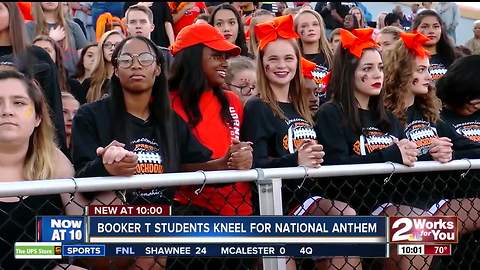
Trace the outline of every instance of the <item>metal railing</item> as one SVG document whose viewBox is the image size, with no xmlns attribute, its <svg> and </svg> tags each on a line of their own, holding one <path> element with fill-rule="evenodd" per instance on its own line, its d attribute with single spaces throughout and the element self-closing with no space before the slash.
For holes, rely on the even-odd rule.
<svg viewBox="0 0 480 270">
<path fill-rule="evenodd" d="M 103 177 L 63 179 L 28 181 L 4 182 L 0 183 L 0 198 L 5 197 L 69 193 L 132 189 L 192 185 L 203 185 L 238 182 L 255 182 L 258 189 L 260 215 L 282 215 L 284 211 L 282 203 L 282 180 L 289 179 L 301 179 L 314 178 L 319 182 L 328 177 L 338 177 L 378 175 L 386 174 L 391 176 L 397 174 L 454 171 L 463 171 L 464 175 L 471 170 L 480 169 L 480 159 L 475 160 L 457 160 L 444 164 L 433 161 L 416 162 L 414 168 L 392 163 L 385 163 L 350 165 L 323 166 L 317 169 L 301 167 L 244 170 L 245 171 L 203 171 L 184 173 L 170 173 L 151 175 L 140 175 L 128 177 Z M 263 269 L 285 269 L 285 258 L 263 258 Z"/>
</svg>

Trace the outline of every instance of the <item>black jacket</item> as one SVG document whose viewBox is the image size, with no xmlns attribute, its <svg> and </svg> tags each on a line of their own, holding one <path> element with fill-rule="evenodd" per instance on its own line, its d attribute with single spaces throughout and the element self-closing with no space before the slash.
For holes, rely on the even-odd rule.
<svg viewBox="0 0 480 270">
<path fill-rule="evenodd" d="M 58 81 L 57 69 L 48 53 L 39 47 L 33 45 L 26 48 L 26 54 L 20 57 L 20 65 L 19 67 L 21 72 L 33 75 L 40 85 L 50 109 L 51 118 L 55 129 L 57 143 L 62 152 L 68 156 L 69 154 L 66 144 L 66 139 L 63 115 L 63 106 L 62 104 L 60 87 Z"/>
<path fill-rule="evenodd" d="M 114 140 L 118 140 L 122 143 L 127 143 L 122 141 L 113 134 L 114 126 L 119 120 L 118 115 L 114 115 L 114 104 L 110 96 L 92 103 L 83 105 L 78 111 L 73 121 L 72 134 L 72 157 L 77 177 L 89 177 L 110 176 L 104 166 L 101 157 L 96 156 L 96 149 L 99 147 L 105 147 Z M 210 160 L 211 152 L 200 144 L 191 133 L 188 126 L 179 116 L 175 114 L 174 121 L 168 127 L 175 130 L 179 150 L 180 164 L 189 163 L 204 162 Z"/>
</svg>

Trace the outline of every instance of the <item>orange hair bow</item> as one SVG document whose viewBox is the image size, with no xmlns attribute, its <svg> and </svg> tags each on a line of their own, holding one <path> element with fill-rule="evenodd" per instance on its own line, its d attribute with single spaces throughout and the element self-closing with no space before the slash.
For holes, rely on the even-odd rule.
<svg viewBox="0 0 480 270">
<path fill-rule="evenodd" d="M 361 58 L 362 53 L 364 49 L 369 48 L 375 48 L 379 47 L 376 42 L 372 38 L 373 28 L 361 28 L 359 29 L 353 29 L 351 32 L 347 30 L 343 29 L 340 30 L 340 36 L 341 44 L 344 49 L 348 49 L 351 54 L 358 58 Z"/>
<path fill-rule="evenodd" d="M 330 70 L 326 75 L 326 76 L 321 79 L 321 84 L 323 85 L 324 89 L 326 88 L 330 81 L 332 74 L 332 73 Z"/>
<path fill-rule="evenodd" d="M 422 46 L 428 41 L 429 41 L 429 38 L 422 34 L 417 32 L 418 33 L 408 33 L 402 32 L 401 34 L 400 32 L 400 37 L 404 43 L 405 47 L 407 48 L 415 55 L 422 58 L 425 58 L 429 56 L 429 52 Z"/>
<path fill-rule="evenodd" d="M 316 68 L 316 64 L 302 57 L 301 58 L 302 73 L 303 77 L 304 77 L 308 79 L 314 79 L 314 77 L 312 73 Z"/>
<path fill-rule="evenodd" d="M 255 33 L 259 42 L 259 47 L 262 51 L 265 48 L 267 44 L 278 39 L 279 37 L 287 39 L 295 38 L 299 38 L 298 34 L 294 30 L 293 17 L 290 15 L 283 16 L 277 17 L 270 21 L 255 25 Z"/>
<path fill-rule="evenodd" d="M 108 31 L 113 30 L 114 26 L 119 26 L 122 30 L 122 34 L 125 35 L 127 33 L 124 22 L 120 18 L 112 16 L 112 14 L 107 12 L 100 15 L 97 20 L 96 25 L 96 38 L 97 42 L 98 42 L 103 34 Z"/>
</svg>

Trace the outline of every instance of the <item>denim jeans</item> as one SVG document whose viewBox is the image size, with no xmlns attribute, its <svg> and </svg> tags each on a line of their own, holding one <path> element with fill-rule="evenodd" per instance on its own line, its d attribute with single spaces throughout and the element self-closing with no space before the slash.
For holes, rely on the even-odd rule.
<svg viewBox="0 0 480 270">
<path fill-rule="evenodd" d="M 455 44 L 456 42 L 456 29 L 454 28 L 452 29 L 448 29 L 447 32 L 448 36 L 450 36 L 453 40 Z"/>
<path fill-rule="evenodd" d="M 123 11 L 124 3 L 125 2 L 93 2 L 92 7 L 92 21 L 94 29 L 96 29 L 96 22 L 99 16 L 104 13 L 107 12 L 111 13 L 112 15 L 113 16 L 121 18 L 124 17 Z"/>
</svg>

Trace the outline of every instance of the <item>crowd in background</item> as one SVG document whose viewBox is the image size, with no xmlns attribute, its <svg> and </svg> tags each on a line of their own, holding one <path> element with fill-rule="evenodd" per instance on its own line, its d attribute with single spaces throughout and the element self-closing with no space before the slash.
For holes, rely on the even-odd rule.
<svg viewBox="0 0 480 270">
<path fill-rule="evenodd" d="M 401 5 L 379 14 L 373 14 L 360 2 L 268 2 L 1 2 L 0 8 L 0 164 L 2 181 L 15 181 L 77 177 L 124 176 L 175 172 L 304 166 L 311 169 L 326 165 L 392 162 L 412 166 L 418 161 L 431 160 L 446 163 L 456 159 L 480 157 L 480 78 L 480 21 L 474 21 L 472 38 L 465 44 L 456 44 L 456 30 L 460 14 L 455 2 L 411 3 L 411 12 L 405 14 Z M 206 185 L 199 194 L 196 186 L 83 193 L 70 198 L 68 194 L 19 198 L 0 198 L 0 207 L 8 220 L 0 236 L 3 242 L 32 241 L 36 224 L 29 221 L 36 215 L 56 215 L 62 207 L 66 214 L 82 215 L 86 204 L 172 204 L 174 215 L 258 215 L 254 191 L 249 183 L 239 182 L 234 184 Z M 306 194 L 295 193 L 298 183 L 289 181 L 282 193 L 284 214 L 305 215 L 455 215 L 459 217 L 461 234 L 478 230 L 480 202 L 477 195 L 443 198 L 439 201 L 424 201 L 422 205 L 406 201 L 399 203 L 389 200 L 369 207 L 369 213 L 360 213 L 359 205 L 324 196 L 322 188 L 310 188 Z M 139 257 L 109 261 L 118 269 L 155 269 L 176 268 L 164 257 Z M 383 265 L 390 269 L 429 268 L 432 257 L 416 255 L 414 259 L 392 255 Z M 361 269 L 363 263 L 356 257 L 315 258 L 317 269 Z M 92 267 L 103 270 L 107 261 L 81 259 L 58 264 L 36 260 L 35 269 L 52 269 Z M 25 262 L 13 259 L 11 247 L 2 248 L 2 265 L 21 270 Z M 289 269 L 296 269 L 295 258 L 287 261 Z M 235 269 L 237 262 L 233 260 L 227 268 Z"/>
</svg>

